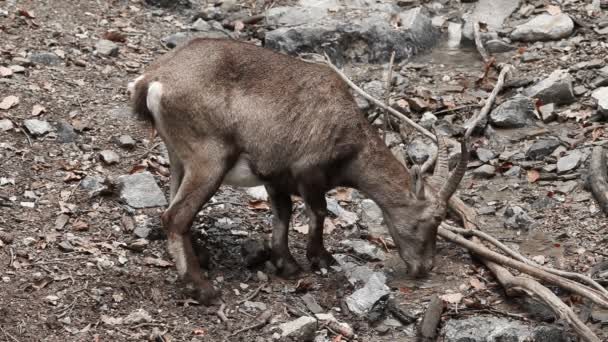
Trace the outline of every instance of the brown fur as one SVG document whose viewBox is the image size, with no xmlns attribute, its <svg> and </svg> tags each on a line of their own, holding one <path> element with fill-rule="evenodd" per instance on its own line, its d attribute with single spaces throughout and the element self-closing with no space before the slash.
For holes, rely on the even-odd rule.
<svg viewBox="0 0 608 342">
<path fill-rule="evenodd" d="M 227 40 L 195 39 L 159 59 L 148 68 L 143 79 L 136 85 L 132 99 L 133 110 L 143 119 L 152 121 L 153 116 L 146 104 L 149 85 L 156 80 L 163 85 L 160 122 L 153 122 L 170 151 L 172 179 L 172 202 L 162 218 L 170 237 L 175 234 L 186 235 L 197 211 L 215 192 L 238 158 L 246 158 L 255 175 L 264 181 L 270 195 L 275 216 L 273 234 L 273 260 L 279 272 L 289 276 L 299 270 L 287 247 L 287 230 L 291 213 L 290 194 L 301 194 L 306 204 L 311 227 L 307 256 L 315 266 L 327 267 L 334 260 L 323 246 L 322 233 L 326 209 L 325 192 L 338 185 L 356 187 L 376 201 L 383 210 L 390 232 L 413 273 L 425 273 L 432 265 L 437 227 L 445 214 L 445 203 L 439 203 L 434 199 L 425 199 L 410 192 L 410 177 L 406 169 L 397 161 L 360 112 L 346 84 L 328 66 L 310 63 L 249 44 Z M 200 296 L 207 299 L 213 296 L 206 281 L 202 281 L 193 257 L 187 254 L 189 279 L 201 290 Z"/>
</svg>

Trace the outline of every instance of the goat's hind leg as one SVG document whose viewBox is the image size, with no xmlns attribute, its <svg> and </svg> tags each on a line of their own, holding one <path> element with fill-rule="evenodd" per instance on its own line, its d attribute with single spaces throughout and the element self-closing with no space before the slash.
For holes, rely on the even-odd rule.
<svg viewBox="0 0 608 342">
<path fill-rule="evenodd" d="M 275 268 L 278 275 L 285 278 L 290 278 L 298 274 L 301 269 L 293 257 L 289 249 L 288 242 L 288 234 L 292 210 L 292 201 L 289 194 L 280 190 L 280 187 L 266 186 L 267 191 L 270 197 L 273 214 L 272 223 L 273 221 L 271 260 Z"/>
<path fill-rule="evenodd" d="M 182 160 L 184 169 L 183 178 L 175 195 L 169 207 L 161 217 L 168 236 L 168 250 L 175 261 L 177 270 L 181 278 L 193 287 L 195 298 L 206 304 L 210 304 L 219 298 L 218 293 L 202 273 L 198 259 L 194 251 L 192 237 L 190 230 L 191 225 L 196 215 L 204 203 L 208 201 L 218 189 L 226 172 L 226 161 L 228 156 L 227 152 L 222 149 L 221 145 L 210 142 L 203 142 L 200 149 L 186 160 Z"/>
</svg>

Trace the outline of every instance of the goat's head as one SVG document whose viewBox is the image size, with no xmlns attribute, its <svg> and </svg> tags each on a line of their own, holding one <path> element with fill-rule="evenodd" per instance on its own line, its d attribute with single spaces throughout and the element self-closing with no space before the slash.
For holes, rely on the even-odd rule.
<svg viewBox="0 0 608 342">
<path fill-rule="evenodd" d="M 461 143 L 461 156 L 458 164 L 451 175 L 449 175 L 448 154 L 446 143 L 442 137 L 438 136 L 438 151 L 434 174 L 431 180 L 433 184 L 440 184 L 440 190 L 435 192 L 425 189 L 423 176 L 417 164 L 410 171 L 410 188 L 413 199 L 406 205 L 396 208 L 385 214 L 385 221 L 398 248 L 400 256 L 408 267 L 408 273 L 416 278 L 426 275 L 434 266 L 437 232 L 439 226 L 446 215 L 448 202 L 450 198 L 456 190 L 465 173 L 468 160 L 468 152 L 465 141 Z"/>
</svg>

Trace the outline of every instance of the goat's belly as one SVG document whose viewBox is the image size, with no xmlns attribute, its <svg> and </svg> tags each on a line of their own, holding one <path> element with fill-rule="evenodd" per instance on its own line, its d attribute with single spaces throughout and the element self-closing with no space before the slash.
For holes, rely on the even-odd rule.
<svg viewBox="0 0 608 342">
<path fill-rule="evenodd" d="M 228 185 L 242 187 L 252 187 L 262 185 L 264 184 L 252 171 L 247 160 L 241 156 L 237 161 L 233 167 L 224 177 L 223 184 Z"/>
</svg>

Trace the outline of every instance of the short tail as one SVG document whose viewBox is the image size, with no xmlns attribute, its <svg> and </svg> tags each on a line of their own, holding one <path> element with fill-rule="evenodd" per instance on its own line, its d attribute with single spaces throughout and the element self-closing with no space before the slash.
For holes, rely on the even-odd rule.
<svg viewBox="0 0 608 342">
<path fill-rule="evenodd" d="M 128 84 L 128 90 L 130 94 L 130 99 L 132 111 L 136 116 L 140 120 L 148 122 L 154 125 L 154 119 L 152 114 L 147 105 L 148 88 L 150 83 L 144 75 L 142 75 L 137 79 L 132 82 Z"/>
</svg>

